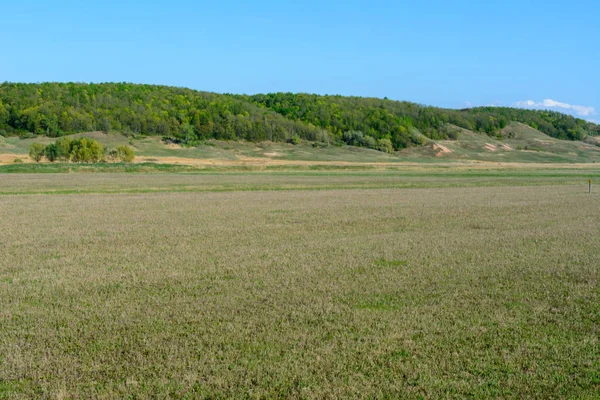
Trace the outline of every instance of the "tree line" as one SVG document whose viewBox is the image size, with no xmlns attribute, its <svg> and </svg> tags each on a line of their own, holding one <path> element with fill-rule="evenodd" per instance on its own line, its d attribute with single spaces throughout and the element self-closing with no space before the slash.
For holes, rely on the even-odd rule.
<svg viewBox="0 0 600 400">
<path fill-rule="evenodd" d="M 253 96 L 210 93 L 175 87 L 121 83 L 86 84 L 82 83 L 48 83 L 36 84 L 4 83 L 0 86 L 0 135 L 45 135 L 51 137 L 90 131 L 117 131 L 129 134 L 162 135 L 170 140 L 194 146 L 206 139 L 297 142 L 301 140 L 330 143 L 344 143 L 389 151 L 422 144 L 424 137 L 436 140 L 457 138 L 456 126 L 493 136 L 501 135 L 505 126 L 514 121 L 523 123 L 559 139 L 579 140 L 588 135 L 600 135 L 600 126 L 557 112 L 494 107 L 484 107 L 460 110 L 445 109 L 386 99 L 283 93 L 259 94 Z"/>
<path fill-rule="evenodd" d="M 82 138 L 72 139 L 68 137 L 61 137 L 54 142 L 45 146 L 37 142 L 30 145 L 29 151 L 29 155 L 34 161 L 39 162 L 44 158 L 51 162 L 60 161 L 65 162 L 94 163 L 102 161 L 110 161 L 133 162 L 135 158 L 135 153 L 131 147 L 124 145 L 119 145 L 113 150 L 109 152 L 97 141 L 89 138 Z"/>
</svg>

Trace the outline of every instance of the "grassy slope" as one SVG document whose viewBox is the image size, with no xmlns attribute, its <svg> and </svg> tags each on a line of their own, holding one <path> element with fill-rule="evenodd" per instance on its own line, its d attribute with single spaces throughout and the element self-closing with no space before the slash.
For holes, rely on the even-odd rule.
<svg viewBox="0 0 600 400">
<path fill-rule="evenodd" d="M 238 160 L 242 157 L 257 157 L 267 159 L 330 161 L 380 162 L 391 162 L 400 161 L 396 156 L 369 149 L 349 146 L 331 146 L 324 148 L 314 148 L 309 142 L 294 146 L 286 143 L 263 142 L 258 144 L 241 141 L 225 141 L 209 140 L 207 144 L 191 148 L 184 148 L 177 146 L 164 144 L 159 136 L 151 136 L 131 140 L 118 133 L 105 134 L 100 132 L 71 135 L 71 137 L 91 137 L 109 148 L 113 148 L 121 144 L 130 145 L 135 151 L 137 156 L 150 157 L 166 157 L 199 158 L 225 160 Z M 43 137 L 22 140 L 14 137 L 8 138 L 0 138 L 0 154 L 5 153 L 27 155 L 30 143 L 37 142 L 45 144 L 52 143 L 54 139 Z"/>
<path fill-rule="evenodd" d="M 435 157 L 440 160 L 474 160 L 498 162 L 537 162 L 541 163 L 550 162 L 600 162 L 600 147 L 592 145 L 592 137 L 586 142 L 558 140 L 550 137 L 526 125 L 518 123 L 512 123 L 503 130 L 504 139 L 500 140 L 459 128 L 460 134 L 458 140 L 454 141 L 449 140 L 430 142 L 426 146 L 404 150 L 400 154 L 410 159 L 415 157 L 428 158 Z M 453 153 L 443 153 L 432 148 L 434 143 L 448 148 Z M 513 135 L 509 138 L 509 134 Z"/>
<path fill-rule="evenodd" d="M 476 175 L 457 177 L 432 176 L 431 188 L 402 190 L 238 191 L 223 193 L 175 193 L 176 189 L 192 186 L 229 185 L 234 188 L 301 185 L 320 186 L 411 181 L 395 172 L 346 175 L 324 173 L 304 174 L 159 175 L 99 174 L 3 175 L 1 189 L 26 191 L 62 188 L 158 188 L 171 185 L 164 193 L 1 196 L 0 273 L 0 398 L 276 398 L 535 398 L 592 398 L 599 392 L 598 267 L 600 263 L 597 236 L 600 202 L 580 186 L 476 188 L 434 188 L 454 178 L 471 183 Z M 548 183 L 560 183 L 562 178 L 548 176 Z"/>
<path fill-rule="evenodd" d="M 429 141 L 427 145 L 420 147 L 413 147 L 391 155 L 373 150 L 348 146 L 331 146 L 323 148 L 315 148 L 309 142 L 294 146 L 286 143 L 252 143 L 241 141 L 233 141 L 229 142 L 212 140 L 198 147 L 188 148 L 164 144 L 158 136 L 151 136 L 131 140 L 121 134 L 96 132 L 72 135 L 74 137 L 84 136 L 94 138 L 109 148 L 113 148 L 120 144 L 130 144 L 139 156 L 149 158 L 171 157 L 228 160 L 232 161 L 250 158 L 297 161 L 393 162 L 411 161 L 422 162 L 459 161 L 472 160 L 498 162 L 538 162 L 583 163 L 600 161 L 600 149 L 596 138 L 589 138 L 585 141 L 567 141 L 555 139 L 523 124 L 513 122 L 503 132 L 506 138 L 501 140 L 459 128 L 459 140 Z M 43 137 L 22 140 L 14 137 L 8 138 L 0 138 L 0 154 L 11 154 L 26 155 L 30 144 L 37 141 L 44 144 L 51 143 L 54 139 Z M 447 153 L 434 150 L 434 144 L 442 145 L 453 152 Z M 495 147 L 494 152 L 485 146 L 489 144 Z"/>
</svg>

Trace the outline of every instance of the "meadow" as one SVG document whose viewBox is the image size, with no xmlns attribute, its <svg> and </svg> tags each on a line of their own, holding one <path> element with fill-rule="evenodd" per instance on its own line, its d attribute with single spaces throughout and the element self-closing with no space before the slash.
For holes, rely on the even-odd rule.
<svg viewBox="0 0 600 400">
<path fill-rule="evenodd" d="M 374 169 L 182 170 L 156 167 L 151 173 L 109 173 L 82 166 L 93 173 L 61 173 L 60 165 L 51 173 L 0 173 L 0 398 L 554 398 L 597 398 L 600 388 L 600 243 L 600 190 L 587 194 L 587 179 L 600 180 L 600 169 L 563 167 L 499 169 L 429 167 Z M 10 166 L 2 172 L 32 172 Z"/>
</svg>

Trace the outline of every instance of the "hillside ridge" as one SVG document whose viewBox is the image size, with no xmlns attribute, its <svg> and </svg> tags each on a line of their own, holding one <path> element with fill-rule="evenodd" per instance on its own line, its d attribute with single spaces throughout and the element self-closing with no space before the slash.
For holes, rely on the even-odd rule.
<svg viewBox="0 0 600 400">
<path fill-rule="evenodd" d="M 68 135 L 72 140 L 84 137 L 98 141 L 105 149 L 115 149 L 119 146 L 128 146 L 136 153 L 135 163 L 177 164 L 199 166 L 263 167 L 325 165 L 332 167 L 338 165 L 377 165 L 383 167 L 387 165 L 429 164 L 474 165 L 518 164 L 593 163 L 600 163 L 600 137 L 589 137 L 582 141 L 558 140 L 519 122 L 512 122 L 501 131 L 500 137 L 493 137 L 450 125 L 458 138 L 451 140 L 437 140 L 426 138 L 423 134 L 424 145 L 413 146 L 391 153 L 343 144 L 329 145 L 306 141 L 295 143 L 263 141 L 257 142 L 208 139 L 193 147 L 166 141 L 160 136 L 127 135 L 119 132 L 86 132 Z M 35 143 L 46 146 L 55 142 L 57 138 L 42 136 L 28 138 L 0 136 L 0 164 L 29 163 L 34 161 L 28 156 L 30 146 Z"/>
<path fill-rule="evenodd" d="M 14 83 L 1 83 L 0 88 L 0 135 L 28 137 L 35 135 L 54 137 L 90 131 L 121 132 L 130 135 L 156 135 L 165 137 L 176 143 L 195 146 L 208 139 L 285 142 L 297 143 L 302 140 L 327 144 L 345 144 L 373 149 L 390 153 L 407 148 L 426 145 L 429 140 L 457 140 L 457 127 L 500 139 L 506 127 L 513 122 L 523 123 L 551 137 L 566 140 L 581 140 L 600 134 L 600 126 L 568 115 L 550 111 L 527 110 L 503 107 L 483 107 L 460 110 L 439 108 L 403 101 L 351 96 L 281 93 L 250 95 L 220 94 L 169 86 L 123 83 L 42 83 L 36 84 Z"/>
</svg>

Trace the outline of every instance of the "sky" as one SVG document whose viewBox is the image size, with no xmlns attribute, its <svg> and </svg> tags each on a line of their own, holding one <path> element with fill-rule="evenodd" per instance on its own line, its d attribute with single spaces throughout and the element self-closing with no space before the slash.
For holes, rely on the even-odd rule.
<svg viewBox="0 0 600 400">
<path fill-rule="evenodd" d="M 189 0 L 21 1 L 0 0 L 0 81 L 21 82 L 129 82 L 171 85 L 224 93 L 299 92 L 382 97 L 450 108 L 489 105 L 552 109 L 596 121 L 600 119 L 600 0 L 573 0 L 568 2 L 555 0 L 436 0 L 424 1 L 382 0 L 254 0 L 193 1 Z"/>
</svg>

